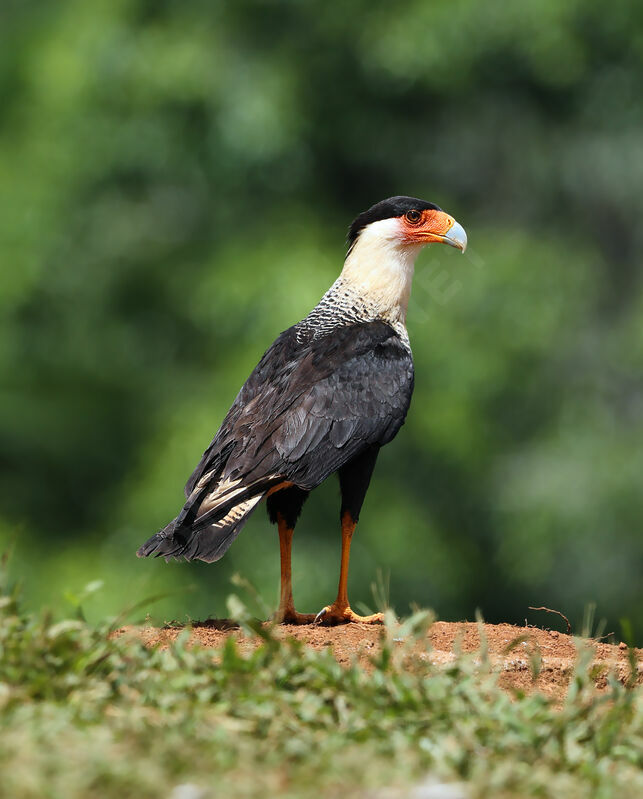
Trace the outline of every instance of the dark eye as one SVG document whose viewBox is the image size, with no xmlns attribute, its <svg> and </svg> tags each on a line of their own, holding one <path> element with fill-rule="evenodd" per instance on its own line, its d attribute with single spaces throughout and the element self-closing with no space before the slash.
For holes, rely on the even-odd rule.
<svg viewBox="0 0 643 799">
<path fill-rule="evenodd" d="M 419 211 L 415 210 L 411 210 L 405 213 L 405 217 L 408 222 L 412 224 L 416 224 L 421 220 L 422 215 Z"/>
</svg>

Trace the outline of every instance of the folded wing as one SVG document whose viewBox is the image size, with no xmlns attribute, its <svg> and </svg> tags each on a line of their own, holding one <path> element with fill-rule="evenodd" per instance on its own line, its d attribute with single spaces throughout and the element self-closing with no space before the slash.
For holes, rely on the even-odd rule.
<svg viewBox="0 0 643 799">
<path fill-rule="evenodd" d="M 220 558 L 263 496 L 272 488 L 287 482 L 309 491 L 369 446 L 390 442 L 405 420 L 413 387 L 413 367 L 411 355 L 392 328 L 382 321 L 340 327 L 326 336 L 299 344 L 294 327 L 284 332 L 267 351 L 239 393 L 224 422 L 186 485 L 187 502 L 177 518 L 140 548 L 139 553 L 212 560 Z"/>
</svg>

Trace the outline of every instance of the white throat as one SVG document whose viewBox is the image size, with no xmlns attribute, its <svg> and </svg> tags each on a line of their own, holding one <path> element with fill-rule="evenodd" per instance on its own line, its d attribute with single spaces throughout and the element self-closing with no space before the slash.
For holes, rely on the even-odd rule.
<svg viewBox="0 0 643 799">
<path fill-rule="evenodd" d="M 423 244 L 410 244 L 403 241 L 400 220 L 393 218 L 372 223 L 362 230 L 346 258 L 344 266 L 338 282 L 362 298 L 377 311 L 377 317 L 396 324 L 405 325 L 406 316 L 411 289 L 415 261 Z"/>
</svg>

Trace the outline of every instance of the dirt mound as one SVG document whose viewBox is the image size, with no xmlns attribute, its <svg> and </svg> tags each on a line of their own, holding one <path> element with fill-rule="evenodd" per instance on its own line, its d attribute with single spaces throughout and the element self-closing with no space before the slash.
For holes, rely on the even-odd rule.
<svg viewBox="0 0 643 799">
<path fill-rule="evenodd" d="M 500 673 L 500 684 L 507 688 L 527 692 L 538 690 L 546 695 L 560 699 L 566 691 L 578 657 L 579 640 L 560 632 L 532 627 L 518 627 L 507 624 L 483 624 L 483 629 L 491 663 Z M 280 636 L 294 638 L 317 650 L 331 647 L 339 663 L 349 663 L 356 655 L 366 667 L 369 659 L 379 648 L 381 628 L 377 626 L 352 624 L 338 627 L 305 626 L 285 626 L 276 628 Z M 461 622 L 457 623 L 435 622 L 428 631 L 428 647 L 418 646 L 418 657 L 427 657 L 436 664 L 447 664 L 455 658 L 458 651 L 469 653 L 478 651 L 481 646 L 480 629 L 477 623 Z M 590 672 L 599 689 L 606 688 L 608 675 L 613 672 L 620 681 L 626 681 L 631 673 L 630 655 L 625 644 L 615 645 L 590 640 L 579 641 L 593 650 Z M 236 624 L 225 620 L 211 620 L 192 624 L 190 640 L 207 647 L 219 647 L 227 636 L 235 636 L 244 647 L 258 646 L 259 638 L 246 638 Z M 147 627 L 123 627 L 115 635 L 134 635 L 150 646 L 166 646 L 177 638 L 183 627 L 179 625 L 169 625 L 163 628 Z M 643 649 L 636 649 L 634 653 L 637 665 L 636 683 L 643 684 Z M 539 662 L 540 673 L 535 681 L 533 676 L 533 662 Z"/>
</svg>

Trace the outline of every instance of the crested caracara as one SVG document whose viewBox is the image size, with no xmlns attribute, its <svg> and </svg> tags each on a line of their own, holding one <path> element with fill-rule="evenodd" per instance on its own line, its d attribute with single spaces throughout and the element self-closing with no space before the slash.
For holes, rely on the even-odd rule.
<svg viewBox="0 0 643 799">
<path fill-rule="evenodd" d="M 400 195 L 378 203 L 355 219 L 349 230 L 347 256 L 340 276 L 308 316 L 281 334 L 268 349 L 240 391 L 224 421 L 185 487 L 187 501 L 176 518 L 139 548 L 138 555 L 214 562 L 223 556 L 261 500 L 266 497 L 269 519 L 278 526 L 281 560 L 281 589 L 277 620 L 286 623 L 303 623 L 317 620 L 325 624 L 381 621 L 381 613 L 362 618 L 353 612 L 348 602 L 347 585 L 350 544 L 380 448 L 392 440 L 405 420 L 413 390 L 414 368 L 405 321 L 416 257 L 425 244 L 440 242 L 465 250 L 467 239 L 462 227 L 435 204 Z M 308 493 L 337 471 L 341 490 L 341 564 L 337 599 L 315 616 L 295 612 L 291 583 L 291 545 L 294 528 Z"/>
</svg>

